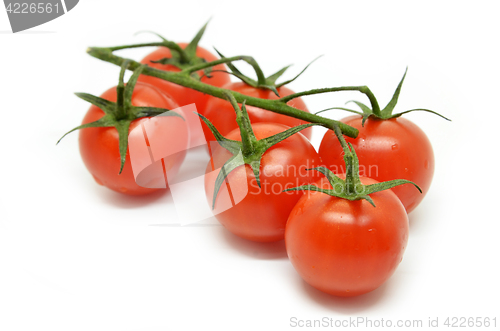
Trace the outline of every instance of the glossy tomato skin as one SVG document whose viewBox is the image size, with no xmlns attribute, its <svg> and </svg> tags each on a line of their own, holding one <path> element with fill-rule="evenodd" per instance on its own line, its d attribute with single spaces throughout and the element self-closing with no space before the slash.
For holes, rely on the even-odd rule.
<svg viewBox="0 0 500 331">
<path fill-rule="evenodd" d="M 204 115 L 212 122 L 222 135 L 224 135 L 237 128 L 236 115 L 232 106 L 228 101 L 214 97 L 210 97 Z M 266 122 L 277 123 L 292 127 L 309 123 L 298 119 L 259 108 L 247 105 L 246 107 L 251 123 L 257 123 Z M 249 96 L 263 99 L 274 100 L 279 98 L 271 91 L 264 89 L 255 88 L 242 82 L 235 82 L 224 85 L 223 88 L 227 89 Z M 304 102 L 301 98 L 295 98 L 287 103 L 288 105 L 304 111 L 309 112 Z M 287 87 L 283 86 L 277 89 L 281 97 L 295 93 Z M 205 125 L 203 129 L 208 142 L 215 140 L 209 129 Z M 312 133 L 312 126 L 300 132 L 310 140 Z"/>
<path fill-rule="evenodd" d="M 232 196 L 245 196 L 242 200 L 232 207 L 220 213 L 216 213 L 218 206 L 230 203 L 227 186 L 223 184 L 217 196 L 215 212 L 215 216 L 220 223 L 235 235 L 252 241 L 267 242 L 279 241 L 284 238 L 285 225 L 290 212 L 303 193 L 299 192 L 281 192 L 285 189 L 314 182 L 318 179 L 318 175 L 306 169 L 320 165 L 321 161 L 316 151 L 307 139 L 299 133 L 288 138 L 270 148 L 262 157 L 260 169 L 261 187 L 259 188 L 250 165 L 240 166 L 228 175 L 228 180 Z M 286 130 L 287 126 L 271 123 L 258 123 L 252 125 L 257 138 L 261 139 Z M 209 163 L 205 177 L 205 190 L 208 203 L 212 205 L 214 185 L 218 172 L 213 170 Z M 222 166 L 231 155 L 228 151 L 219 149 L 214 152 L 212 159 L 216 169 Z M 239 130 L 228 133 L 227 138 L 240 141 Z"/>
<path fill-rule="evenodd" d="M 197 112 L 202 114 L 204 113 L 209 95 L 154 77 L 141 75 L 138 80 L 155 86 L 172 97 L 173 97 L 179 106 L 184 106 L 192 103 L 196 103 Z M 167 47 L 160 47 L 145 57 L 141 62 L 142 63 L 154 68 L 166 71 L 179 72 L 180 69 L 172 65 L 156 63 L 150 62 L 172 57 L 171 52 Z M 197 73 L 202 77 L 201 81 L 211 85 L 220 87 L 230 82 L 229 74 L 222 72 L 212 72 L 211 77 L 203 76 L 203 70 Z M 199 57 L 204 59 L 208 62 L 217 60 L 218 58 L 202 47 L 198 46 L 196 54 Z M 221 64 L 213 67 L 213 70 L 221 70 L 228 71 L 225 65 Z M 179 46 L 183 49 L 187 47 L 188 43 L 179 43 Z"/>
<path fill-rule="evenodd" d="M 430 187 L 434 171 L 434 154 L 429 140 L 423 131 L 412 122 L 402 117 L 386 120 L 368 119 L 362 127 L 361 116 L 354 115 L 343 119 L 341 121 L 358 129 L 360 133 L 356 139 L 346 137 L 346 141 L 352 143 L 359 159 L 360 169 L 360 175 L 370 177 L 381 182 L 396 179 L 406 179 L 415 183 L 421 188 L 423 193 L 418 192 L 412 185 L 401 185 L 392 189 L 400 199 L 408 213 L 415 209 L 422 200 Z M 345 172 L 342 149 L 333 131 L 328 131 L 323 138 L 320 147 L 319 152 L 325 165 L 335 173 Z"/>
<path fill-rule="evenodd" d="M 98 127 L 96 128 L 86 128 L 79 131 L 79 142 L 80 152 L 83 162 L 98 184 L 105 186 L 115 191 L 130 195 L 143 195 L 159 190 L 139 186 L 135 181 L 128 149 L 123 171 L 119 174 L 120 166 L 119 141 L 118 131 L 113 127 Z M 173 109 L 178 107 L 175 101 L 153 86 L 138 82 L 135 86 L 131 102 L 135 106 L 146 106 Z M 172 122 L 172 134 L 177 136 L 177 142 L 186 146 L 188 137 L 187 128 L 182 119 L 174 117 L 168 117 Z M 83 119 L 82 124 L 93 122 L 102 117 L 105 113 L 99 108 L 92 105 Z M 117 102 L 116 87 L 112 87 L 100 96 L 110 101 Z M 178 167 L 186 156 L 180 153 L 175 155 L 175 160 L 171 160 L 173 167 Z M 149 119 L 149 116 L 132 121 L 129 132 Z"/>
<path fill-rule="evenodd" d="M 375 207 L 365 200 L 351 201 L 330 196 L 320 192 L 309 192 L 302 197 L 291 212 L 286 226 L 285 243 L 288 256 L 295 269 L 304 280 L 318 290 L 337 296 L 355 296 L 369 292 L 377 288 L 391 276 L 401 261 L 407 244 L 409 228 L 407 215 L 402 204 L 391 189 L 371 194 Z M 332 188 L 327 180 L 323 178 L 315 184 L 324 188 Z M 376 183 L 375 180 L 362 177 L 361 182 L 366 185 Z"/>
</svg>

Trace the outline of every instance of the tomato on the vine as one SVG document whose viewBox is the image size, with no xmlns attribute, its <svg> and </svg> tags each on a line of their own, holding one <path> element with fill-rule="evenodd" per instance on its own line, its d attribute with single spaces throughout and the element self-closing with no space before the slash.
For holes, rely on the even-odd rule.
<svg viewBox="0 0 500 331">
<path fill-rule="evenodd" d="M 391 276 L 401 261 L 407 243 L 409 230 L 408 217 L 402 204 L 391 189 L 370 194 L 370 196 L 376 207 L 366 200 L 350 200 L 328 195 L 322 192 L 308 192 L 299 200 L 289 216 L 285 233 L 285 241 L 288 257 L 299 274 L 307 283 L 324 292 L 338 296 L 354 296 L 369 292 L 377 288 Z M 332 185 L 325 177 L 314 184 L 324 189 L 332 189 Z M 365 185 L 376 184 L 375 180 L 362 177 L 360 182 Z M 416 191 L 414 187 L 405 185 Z"/>
<path fill-rule="evenodd" d="M 226 180 L 230 185 L 222 185 L 215 200 L 215 212 L 220 205 L 234 205 L 228 209 L 219 213 L 214 213 L 217 220 L 231 232 L 236 235 L 249 240 L 264 242 L 278 241 L 283 239 L 287 219 L 290 212 L 302 194 L 298 192 L 281 192 L 285 189 L 300 185 L 307 184 L 317 180 L 318 176 L 306 170 L 321 163 L 320 158 L 308 139 L 299 133 L 290 136 L 266 150 L 262 156 L 260 163 L 260 188 L 257 182 L 255 174 L 250 165 L 246 164 L 240 166 L 228 174 Z M 210 204 L 213 200 L 215 183 L 220 171 L 220 167 L 231 157 L 231 153 L 224 149 L 218 149 L 213 154 L 205 176 L 205 193 Z M 256 138 L 260 140 L 282 132 L 290 128 L 280 124 L 270 123 L 256 123 L 251 125 Z M 225 138 L 241 141 L 240 130 L 234 130 L 227 134 Z M 238 202 L 231 201 L 236 196 L 245 196 Z"/>
<path fill-rule="evenodd" d="M 89 127 L 81 129 L 79 135 L 79 143 L 81 156 L 85 165 L 98 184 L 103 185 L 115 191 L 131 195 L 140 195 L 150 193 L 159 189 L 139 186 L 135 180 L 128 149 L 122 170 L 120 174 L 121 162 L 119 144 L 119 133 L 115 127 Z M 179 107 L 174 100 L 155 87 L 145 83 L 137 83 L 134 88 L 131 100 L 132 105 L 138 107 L 153 107 L 164 108 L 172 110 Z M 161 142 L 165 145 L 156 147 L 165 150 L 181 150 L 186 148 L 188 136 L 186 124 L 182 118 L 173 116 L 168 119 L 168 130 L 164 130 L 168 137 Z M 92 105 L 83 119 L 82 124 L 92 123 L 102 118 L 106 114 L 99 107 Z M 185 155 L 181 153 L 177 153 L 170 156 L 166 171 L 173 173 L 180 167 Z M 117 90 L 114 86 L 102 94 L 101 98 L 113 102 L 117 102 Z M 151 117 L 147 116 L 136 119 L 131 122 L 128 132 L 148 121 Z M 183 117 L 182 111 L 176 110 Z M 150 159 L 144 161 L 150 162 Z"/>
<path fill-rule="evenodd" d="M 217 128 L 222 135 L 224 135 L 237 128 L 236 117 L 233 107 L 228 101 L 214 97 L 210 97 L 204 114 Z M 299 119 L 251 106 L 246 106 L 251 123 L 277 123 L 292 127 L 308 123 Z M 266 89 L 251 86 L 243 82 L 233 82 L 222 86 L 222 88 L 231 90 L 248 96 L 271 100 L 280 99 L 273 91 Z M 301 98 L 295 98 L 287 103 L 289 106 L 294 107 L 303 111 L 309 112 L 304 102 Z M 295 93 L 285 86 L 276 88 L 281 98 Z M 214 136 L 205 125 L 203 128 L 207 141 L 214 141 Z M 306 138 L 310 139 L 312 135 L 312 128 L 310 127 L 301 132 Z"/>
<path fill-rule="evenodd" d="M 423 195 L 410 186 L 398 186 L 392 189 L 402 202 L 407 212 L 411 212 L 422 200 L 430 187 L 434 170 L 434 157 L 432 147 L 429 140 L 423 131 L 411 121 L 401 117 L 384 120 L 368 118 L 362 126 L 362 116 L 355 115 L 342 119 L 341 121 L 359 130 L 359 136 L 355 139 L 346 137 L 347 142 L 353 145 L 359 158 L 360 170 L 361 175 L 369 177 L 379 181 L 386 181 L 394 179 L 407 179 L 417 184 L 422 189 Z M 323 138 L 319 149 L 319 153 L 325 165 L 336 174 L 345 172 L 341 153 L 342 149 L 333 131 L 328 131 Z"/>
</svg>

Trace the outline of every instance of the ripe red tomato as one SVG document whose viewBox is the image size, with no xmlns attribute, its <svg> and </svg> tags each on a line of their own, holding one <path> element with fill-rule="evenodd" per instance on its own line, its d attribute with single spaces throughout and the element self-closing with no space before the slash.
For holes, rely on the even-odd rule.
<svg viewBox="0 0 500 331">
<path fill-rule="evenodd" d="M 432 147 L 429 140 L 423 131 L 416 125 L 410 121 L 401 117 L 385 120 L 368 118 L 362 127 L 362 116 L 355 115 L 342 119 L 341 121 L 359 130 L 359 135 L 355 140 L 346 136 L 346 141 L 352 144 L 359 158 L 360 170 L 360 175 L 375 179 L 380 182 L 396 179 L 404 179 L 412 181 L 421 188 L 422 194 L 410 185 L 403 185 L 392 188 L 403 204 L 409 214 L 422 200 L 430 187 L 434 170 L 434 157 Z M 323 138 L 320 146 L 319 153 L 325 165 L 334 173 L 345 173 L 342 150 L 337 138 L 332 131 L 328 131 Z"/>
<path fill-rule="evenodd" d="M 206 105 L 209 95 L 154 77 L 141 75 L 139 81 L 147 83 L 157 87 L 164 92 L 173 97 L 179 106 L 187 105 L 195 102 L 198 113 L 204 114 Z M 142 63 L 154 68 L 166 71 L 178 72 L 181 70 L 174 65 L 156 63 L 150 62 L 160 60 L 164 58 L 171 58 L 172 56 L 170 49 L 164 47 L 160 47 L 145 57 L 141 62 Z M 221 87 L 230 81 L 229 75 L 224 72 L 213 72 L 210 79 L 208 76 L 203 76 L 203 71 L 198 71 L 202 82 L 215 86 Z M 218 58 L 202 47 L 197 46 L 196 56 L 204 59 L 209 62 L 217 60 Z M 226 65 L 221 64 L 213 67 L 213 70 L 222 70 L 227 71 Z M 186 43 L 179 43 L 179 46 L 184 50 L 188 44 Z"/>
<path fill-rule="evenodd" d="M 289 213 L 303 193 L 299 192 L 281 192 L 285 189 L 314 182 L 319 176 L 313 172 L 306 170 L 321 164 L 319 156 L 308 140 L 301 133 L 293 135 L 268 149 L 261 158 L 260 171 L 261 188 L 257 184 L 254 173 L 249 165 L 241 166 L 230 173 L 227 178 L 229 186 L 223 183 L 217 196 L 214 212 L 216 219 L 231 232 L 236 235 L 249 240 L 264 242 L 269 242 L 282 240 L 284 236 L 285 226 Z M 212 205 L 214 186 L 219 171 L 212 170 L 220 167 L 233 155 L 223 148 L 215 150 L 205 176 L 205 190 L 208 202 Z M 252 125 L 256 138 L 262 139 L 286 130 L 289 128 L 281 124 L 267 123 L 257 123 Z M 238 196 L 243 199 L 227 210 L 218 213 L 218 207 L 234 204 L 231 200 Z M 235 130 L 226 135 L 228 139 L 241 140 L 239 130 Z M 214 168 L 210 165 L 214 163 Z"/>
<path fill-rule="evenodd" d="M 228 101 L 214 97 L 210 97 L 208 101 L 206 109 L 203 115 L 209 119 L 219 131 L 223 136 L 237 128 L 236 115 L 233 107 Z M 309 123 L 298 119 L 255 107 L 246 105 L 246 107 L 251 123 L 257 123 L 264 122 L 277 123 L 292 127 Z M 249 96 L 264 99 L 274 100 L 279 98 L 273 92 L 267 89 L 255 88 L 240 81 L 235 83 L 228 83 L 222 87 Z M 287 103 L 288 105 L 304 111 L 309 112 L 305 104 L 301 98 L 295 98 Z M 287 87 L 283 86 L 277 89 L 280 96 L 282 97 L 295 93 Z M 215 138 L 207 127 L 203 125 L 203 128 L 207 141 L 215 141 Z M 312 133 L 312 126 L 300 132 L 310 140 Z"/>
<path fill-rule="evenodd" d="M 115 191 L 131 195 L 140 195 L 150 193 L 158 189 L 141 187 L 135 181 L 128 149 L 125 163 L 121 174 L 119 174 L 120 166 L 119 141 L 118 131 L 113 127 L 82 128 L 79 133 L 79 140 L 80 152 L 85 165 L 98 184 L 103 185 Z M 143 107 L 156 107 L 170 109 L 174 109 L 178 107 L 174 100 L 153 86 L 138 82 L 135 86 L 132 96 L 132 105 Z M 169 117 L 170 129 L 167 133 L 171 139 L 165 140 L 165 144 L 174 144 L 177 151 L 181 144 L 186 148 L 188 136 L 186 123 L 179 117 Z M 101 118 L 105 113 L 99 108 L 92 105 L 83 119 L 82 124 L 93 122 Z M 172 172 L 179 167 L 186 155 L 178 153 L 169 158 L 168 167 Z M 101 97 L 110 101 L 117 102 L 116 86 L 103 93 Z M 131 121 L 129 132 L 149 119 L 149 116 Z M 167 145 L 166 149 L 171 148 Z"/>
<path fill-rule="evenodd" d="M 309 191 L 299 200 L 291 212 L 286 226 L 285 241 L 288 257 L 296 270 L 307 283 L 324 292 L 338 296 L 355 296 L 374 290 L 387 280 L 393 273 L 400 262 L 407 244 L 409 228 L 407 215 L 401 202 L 391 190 L 385 190 L 370 195 L 377 207 L 373 207 L 367 200 L 348 200 L 330 196 L 321 192 Z M 333 188 L 325 177 L 323 178 L 314 185 L 326 189 Z M 367 185 L 377 183 L 373 179 L 361 177 L 362 184 Z"/>
</svg>

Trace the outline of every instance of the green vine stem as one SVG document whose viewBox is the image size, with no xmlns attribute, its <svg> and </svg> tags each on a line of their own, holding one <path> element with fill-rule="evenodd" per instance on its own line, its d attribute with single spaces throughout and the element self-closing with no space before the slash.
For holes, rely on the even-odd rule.
<svg viewBox="0 0 500 331">
<path fill-rule="evenodd" d="M 285 103 L 293 99 L 304 96 L 324 93 L 344 91 L 358 91 L 366 95 L 371 103 L 374 114 L 380 115 L 381 111 L 377 100 L 374 95 L 371 91 L 367 86 L 347 86 L 343 87 L 326 88 L 316 89 L 295 93 L 281 98 L 280 101 Z"/>
<path fill-rule="evenodd" d="M 257 77 L 257 81 L 245 75 L 231 62 L 227 62 L 226 64 L 230 71 L 220 70 L 216 71 L 222 71 L 232 75 L 236 77 L 248 85 L 258 89 L 266 89 L 271 90 L 279 99 L 280 97 L 278 90 L 280 87 L 290 83 L 297 79 L 300 75 L 304 73 L 307 68 L 321 56 L 319 56 L 311 62 L 298 74 L 294 78 L 284 81 L 280 83 L 276 83 L 277 79 L 279 79 L 291 65 L 286 66 L 276 72 L 270 76 L 266 77 L 257 62 L 253 58 L 247 59 L 243 59 L 252 66 L 254 70 Z M 222 60 L 227 58 L 218 51 L 218 50 L 214 48 Z"/>
<path fill-rule="evenodd" d="M 333 129 L 335 125 L 338 125 L 344 135 L 354 138 L 358 136 L 358 130 L 341 122 L 299 110 L 286 104 L 287 101 L 302 95 L 309 95 L 321 93 L 343 91 L 358 91 L 367 95 L 370 99 L 371 91 L 365 86 L 342 87 L 334 88 L 313 90 L 294 94 L 292 98 L 288 97 L 275 100 L 268 100 L 248 96 L 229 90 L 206 84 L 190 76 L 192 69 L 187 68 L 180 72 L 171 72 L 160 70 L 147 66 L 142 69 L 142 74 L 162 79 L 218 98 L 227 99 L 227 93 L 230 93 L 238 103 L 242 104 L 245 100 L 247 105 L 264 109 L 312 123 L 321 125 L 329 129 Z M 136 70 L 141 64 L 135 61 L 115 55 L 113 51 L 122 49 L 157 45 L 163 43 L 153 43 L 149 44 L 130 45 L 106 48 L 96 47 L 87 48 L 87 53 L 96 58 L 114 64 L 121 67 L 125 61 L 129 61 L 128 70 Z M 218 60 L 195 67 L 198 69 L 209 67 L 217 64 L 230 62 L 237 58 L 248 60 L 253 59 L 248 56 L 242 56 Z"/>
<path fill-rule="evenodd" d="M 377 100 L 371 91 L 368 90 L 366 94 L 370 100 L 372 108 L 358 101 L 354 100 L 348 101 L 347 103 L 353 102 L 362 110 L 359 111 L 343 107 L 333 107 L 315 113 L 317 114 L 332 109 L 338 109 L 358 114 L 362 117 L 362 126 L 368 118 L 372 117 L 381 120 L 386 120 L 396 118 L 413 111 L 425 111 L 439 116 L 446 120 L 451 121 L 450 119 L 430 109 L 419 108 L 407 110 L 393 115 L 393 110 L 395 109 L 408 68 L 406 68 L 404 75 L 397 87 L 390 102 L 381 110 L 379 106 Z M 300 93 L 288 96 L 281 99 L 287 101 L 292 97 L 292 98 L 303 95 Z"/>
</svg>

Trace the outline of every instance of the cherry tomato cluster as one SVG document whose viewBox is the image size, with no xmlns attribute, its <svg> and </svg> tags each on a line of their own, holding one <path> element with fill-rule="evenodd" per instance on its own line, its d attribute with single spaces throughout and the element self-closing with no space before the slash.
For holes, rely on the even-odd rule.
<svg viewBox="0 0 500 331">
<path fill-rule="evenodd" d="M 97 183 L 124 194 L 141 195 L 158 190 L 161 186 L 142 187 L 134 175 L 129 153 L 130 132 L 161 113 L 169 115 L 168 125 L 157 128 L 163 150 L 172 149 L 172 157 L 158 161 L 164 172 L 173 175 L 182 166 L 185 154 L 178 151 L 187 149 L 193 138 L 193 124 L 201 118 L 206 142 L 217 141 L 222 148 L 212 150 L 205 177 L 205 190 L 207 201 L 219 222 L 232 233 L 248 240 L 267 242 L 284 240 L 290 261 L 304 280 L 319 290 L 338 296 L 354 296 L 374 290 L 391 276 L 402 259 L 409 235 L 408 214 L 418 206 L 429 189 L 434 171 L 434 156 L 430 142 L 422 130 L 412 122 L 400 116 L 404 113 L 393 114 L 406 73 L 388 105 L 381 110 L 372 92 L 365 87 L 356 89 L 368 95 L 370 106 L 354 101 L 360 110 L 336 107 L 357 114 L 338 121 L 316 122 L 307 119 L 321 119 L 310 113 L 301 96 L 325 92 L 326 90 L 295 93 L 286 86 L 294 79 L 279 84 L 275 81 L 285 72 L 286 67 L 266 78 L 255 61 L 247 56 L 227 58 L 218 52 L 220 58 L 198 45 L 205 30 L 206 24 L 190 43 L 174 43 L 160 36 L 161 42 L 133 46 L 160 46 L 139 62 L 114 56 L 112 52 L 127 46 L 104 49 L 91 49 L 91 55 L 121 66 L 119 84 L 98 97 L 83 93 L 76 95 L 92 104 L 80 126 L 70 131 L 80 129 L 79 143 L 82 159 Z M 310 141 L 313 125 L 329 125 L 317 152 Z M 247 61 L 255 69 L 257 80 L 245 76 L 233 64 L 239 60 Z M 195 103 L 198 114 L 190 114 L 177 108 Z M 127 84 L 123 80 L 125 69 L 135 71 Z M 358 135 L 344 137 L 342 128 L 349 128 Z M 144 163 L 150 161 L 150 155 L 144 155 Z M 342 91 L 350 88 L 337 88 L 330 91 Z M 241 81 L 231 81 L 231 74 Z"/>
</svg>

